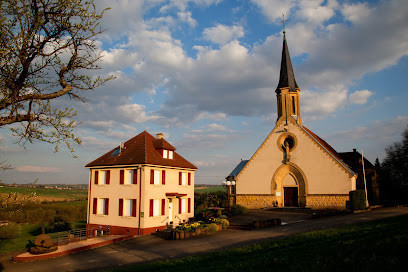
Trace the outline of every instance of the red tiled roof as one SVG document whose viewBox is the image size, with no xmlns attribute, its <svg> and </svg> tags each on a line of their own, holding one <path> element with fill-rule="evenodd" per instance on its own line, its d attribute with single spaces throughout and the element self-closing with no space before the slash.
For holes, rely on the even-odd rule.
<svg viewBox="0 0 408 272">
<path fill-rule="evenodd" d="M 198 169 L 196 167 L 174 151 L 173 159 L 164 159 L 158 149 L 163 149 L 175 150 L 175 148 L 163 139 L 158 140 L 147 132 L 143 130 L 143 132 L 124 143 L 124 148 L 119 155 L 112 155 L 119 146 L 113 149 L 97 159 L 87 164 L 85 167 L 107 166 L 122 165 L 147 164 L 185 168 L 192 169 Z"/>
</svg>

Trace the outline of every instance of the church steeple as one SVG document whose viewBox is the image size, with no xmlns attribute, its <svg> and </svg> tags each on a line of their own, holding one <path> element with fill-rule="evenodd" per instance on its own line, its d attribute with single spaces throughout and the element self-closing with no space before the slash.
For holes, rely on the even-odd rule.
<svg viewBox="0 0 408 272">
<path fill-rule="evenodd" d="M 285 30 L 283 33 L 283 43 L 282 52 L 281 63 L 280 74 L 279 83 L 276 90 L 277 93 L 280 92 L 280 88 L 285 88 L 289 87 L 290 91 L 295 91 L 296 88 L 298 88 L 295 78 L 291 61 L 287 44 L 285 33 Z"/>
<path fill-rule="evenodd" d="M 279 82 L 276 91 L 277 96 L 278 116 L 278 120 L 281 118 L 285 118 L 286 123 L 289 116 L 295 119 L 298 123 L 298 124 L 302 125 L 300 114 L 300 109 L 299 94 L 300 90 L 296 82 L 291 61 L 288 47 L 285 34 L 285 31 L 283 31 L 283 44 L 282 53 Z"/>
</svg>

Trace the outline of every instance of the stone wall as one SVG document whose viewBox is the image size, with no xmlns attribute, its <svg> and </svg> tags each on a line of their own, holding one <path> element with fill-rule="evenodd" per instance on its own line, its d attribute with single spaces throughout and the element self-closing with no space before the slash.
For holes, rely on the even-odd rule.
<svg viewBox="0 0 408 272">
<path fill-rule="evenodd" d="M 247 194 L 238 194 L 240 195 L 236 195 L 236 204 L 238 204 L 246 207 L 250 209 L 255 209 L 267 207 L 273 207 L 276 199 L 275 195 L 267 194 L 264 195 L 258 194 L 251 195 Z"/>
<path fill-rule="evenodd" d="M 346 203 L 349 199 L 349 195 L 337 194 L 321 194 L 317 195 L 307 195 L 306 200 L 306 207 L 314 209 L 328 209 L 345 210 L 346 208 Z"/>
</svg>

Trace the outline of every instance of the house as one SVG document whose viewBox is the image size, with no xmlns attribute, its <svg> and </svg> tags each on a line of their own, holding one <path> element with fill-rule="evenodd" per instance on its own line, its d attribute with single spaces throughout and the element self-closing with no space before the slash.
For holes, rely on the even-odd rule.
<svg viewBox="0 0 408 272">
<path fill-rule="evenodd" d="M 242 161 L 230 175 L 236 182 L 236 203 L 251 208 L 258 208 L 275 206 L 280 207 L 308 207 L 318 209 L 346 209 L 346 203 L 349 199 L 349 192 L 356 189 L 356 173 L 342 160 L 340 155 L 325 141 L 303 125 L 301 116 L 300 95 L 301 91 L 295 78 L 284 31 L 279 83 L 275 91 L 277 98 L 277 118 L 276 125 L 258 149 L 248 161 Z"/>
<path fill-rule="evenodd" d="M 357 174 L 356 185 L 356 190 L 367 190 L 367 197 L 370 205 L 378 203 L 380 200 L 380 192 L 379 177 L 375 167 L 371 162 L 364 158 L 364 168 L 366 183 L 365 187 L 364 180 L 363 168 L 362 159 L 362 155 L 355 149 L 351 152 L 340 152 L 339 154 L 342 160 Z"/>
<path fill-rule="evenodd" d="M 164 229 L 168 225 L 178 225 L 189 220 L 194 214 L 194 174 L 197 168 L 177 153 L 175 148 L 163 138 L 163 134 L 159 133 L 154 137 L 144 130 L 143 132 L 86 165 L 89 171 L 88 213 L 87 222 L 87 228 L 109 227 L 111 234 L 120 234 L 143 235 Z"/>
</svg>

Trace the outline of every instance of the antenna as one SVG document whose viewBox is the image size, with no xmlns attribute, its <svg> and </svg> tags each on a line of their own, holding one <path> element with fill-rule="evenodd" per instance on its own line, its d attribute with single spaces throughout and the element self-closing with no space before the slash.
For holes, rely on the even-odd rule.
<svg viewBox="0 0 408 272">
<path fill-rule="evenodd" d="M 120 142 L 120 146 L 119 149 L 120 147 L 119 153 L 121 153 L 124 148 L 125 150 L 124 145 L 124 143 Z"/>
</svg>

